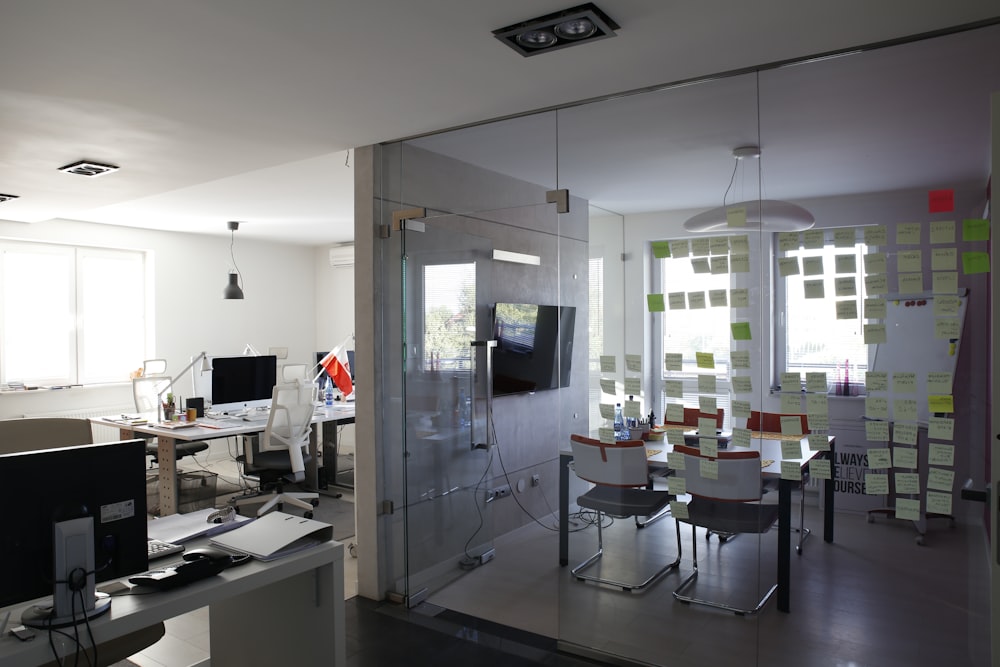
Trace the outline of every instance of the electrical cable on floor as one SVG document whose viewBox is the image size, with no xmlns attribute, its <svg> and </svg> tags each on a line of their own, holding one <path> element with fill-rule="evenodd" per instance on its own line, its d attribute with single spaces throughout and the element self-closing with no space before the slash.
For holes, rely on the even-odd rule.
<svg viewBox="0 0 1000 667">
<path fill-rule="evenodd" d="M 465 556 L 459 563 L 461 569 L 472 569 L 476 567 L 480 564 L 478 559 L 470 555 L 468 550 L 472 541 L 484 526 L 484 517 L 478 501 L 480 489 L 492 465 L 493 455 L 491 450 L 482 474 L 473 490 L 474 496 L 474 500 L 473 504 L 479 517 L 479 524 L 475 531 L 470 535 L 463 548 Z"/>
</svg>

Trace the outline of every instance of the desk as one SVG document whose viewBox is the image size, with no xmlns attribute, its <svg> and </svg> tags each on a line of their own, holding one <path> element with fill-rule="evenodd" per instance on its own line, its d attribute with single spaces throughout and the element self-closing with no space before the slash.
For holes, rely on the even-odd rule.
<svg viewBox="0 0 1000 667">
<path fill-rule="evenodd" d="M 779 478 L 782 456 L 781 440 L 756 437 L 752 441 L 752 449 L 760 451 L 761 459 L 773 460 L 769 466 L 762 468 L 762 479 L 777 479 L 779 483 L 779 516 L 778 521 L 777 604 L 779 611 L 790 612 L 789 595 L 790 591 L 791 511 L 791 491 L 796 482 Z M 569 469 L 568 465 L 572 460 L 572 452 L 569 448 L 560 450 L 559 477 L 559 565 L 565 567 L 568 563 Z M 824 541 L 830 543 L 834 541 L 834 488 L 835 466 L 831 466 L 831 479 L 825 480 L 824 507 Z M 811 451 L 807 438 L 800 439 L 800 455 L 798 459 L 783 459 L 787 461 L 798 461 L 802 470 L 808 466 L 809 461 L 821 454 L 828 456 L 831 461 L 835 460 L 835 437 L 828 436 L 830 447 L 828 452 Z M 673 447 L 665 441 L 646 442 L 648 449 L 660 450 L 658 454 L 649 457 L 650 463 L 665 463 L 667 454 Z M 740 449 L 731 446 L 726 451 Z"/>
<path fill-rule="evenodd" d="M 343 545 L 338 542 L 328 542 L 266 564 L 257 560 L 174 590 L 138 595 L 118 595 L 113 598 L 110 612 L 90 621 L 95 641 L 99 644 L 205 606 L 210 610 L 210 659 L 212 667 L 256 665 L 346 665 L 343 563 Z M 0 638 L 0 667 L 24 667 L 44 664 L 52 660 L 51 649 L 44 631 L 38 631 L 34 641 L 23 642 L 8 634 Z M 71 655 L 76 648 L 56 634 L 55 639 L 61 655 Z M 0 611 L 12 610 L 11 623 L 29 604 L 19 604 Z M 201 542 L 191 542 L 190 547 L 201 546 Z"/>
<path fill-rule="evenodd" d="M 266 426 L 266 420 L 247 421 L 237 424 L 235 419 L 215 420 L 204 418 L 197 423 L 208 425 L 174 429 L 159 427 L 153 424 L 132 425 L 125 423 L 118 417 L 91 418 L 92 423 L 118 428 L 122 440 L 145 436 L 156 436 L 158 445 L 160 512 L 162 516 L 177 513 L 179 494 L 176 488 L 176 469 L 175 446 L 178 441 L 202 441 L 263 432 Z M 329 407 L 321 406 L 316 408 L 312 421 L 313 433 L 310 439 L 309 452 L 311 459 L 306 468 L 306 485 L 312 489 L 319 489 L 319 463 L 322 457 L 321 447 L 317 444 L 322 440 L 322 425 L 326 423 L 353 423 L 355 416 L 354 403 Z"/>
</svg>

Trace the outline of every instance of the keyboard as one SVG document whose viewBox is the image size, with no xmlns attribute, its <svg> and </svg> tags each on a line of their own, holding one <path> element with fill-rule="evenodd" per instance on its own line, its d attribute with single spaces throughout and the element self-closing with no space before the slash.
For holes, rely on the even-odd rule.
<svg viewBox="0 0 1000 667">
<path fill-rule="evenodd" d="M 147 543 L 148 559 L 149 561 L 184 551 L 184 546 L 180 544 L 176 544 L 156 539 L 148 539 Z"/>
</svg>

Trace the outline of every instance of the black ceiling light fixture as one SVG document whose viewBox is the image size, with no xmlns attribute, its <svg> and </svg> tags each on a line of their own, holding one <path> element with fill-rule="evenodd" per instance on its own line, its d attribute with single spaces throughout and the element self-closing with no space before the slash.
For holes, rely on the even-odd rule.
<svg viewBox="0 0 1000 667">
<path fill-rule="evenodd" d="M 20 198 L 20 195 L 4 194 L 0 194 L 0 203 L 9 201 Z"/>
<path fill-rule="evenodd" d="M 234 299 L 240 300 L 244 299 L 244 294 L 240 284 L 241 275 L 235 261 L 234 249 L 235 231 L 237 231 L 240 223 L 237 221 L 227 221 L 227 227 L 231 233 L 231 242 L 230 247 L 232 263 L 233 268 L 229 271 L 228 278 L 228 282 L 223 291 L 223 299 Z"/>
<path fill-rule="evenodd" d="M 560 49 L 577 44 L 615 36 L 620 26 L 592 3 L 588 3 L 492 31 L 495 37 L 525 57 Z"/>
</svg>

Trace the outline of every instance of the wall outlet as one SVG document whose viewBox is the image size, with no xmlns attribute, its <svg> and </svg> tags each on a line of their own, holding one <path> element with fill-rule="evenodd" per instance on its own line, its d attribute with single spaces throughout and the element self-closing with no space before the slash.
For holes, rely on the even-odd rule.
<svg viewBox="0 0 1000 667">
<path fill-rule="evenodd" d="M 488 490 L 486 496 L 486 502 L 492 502 L 493 500 L 511 495 L 511 488 L 508 484 L 502 486 L 493 488 Z"/>
</svg>

